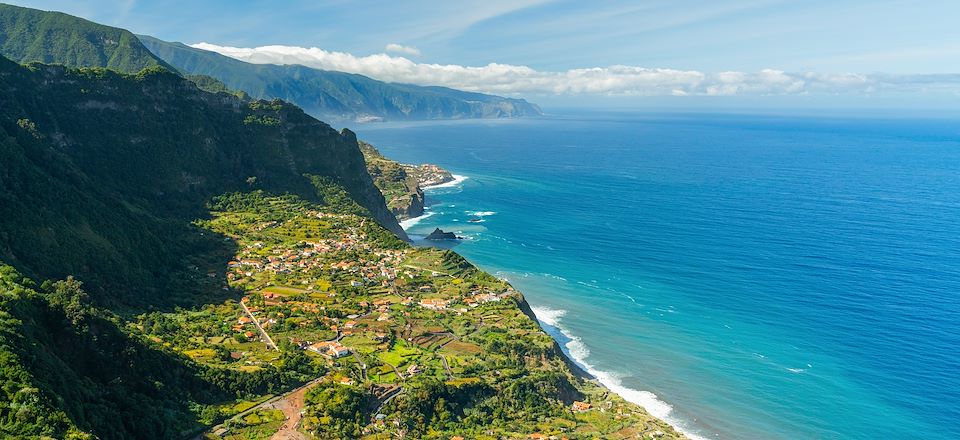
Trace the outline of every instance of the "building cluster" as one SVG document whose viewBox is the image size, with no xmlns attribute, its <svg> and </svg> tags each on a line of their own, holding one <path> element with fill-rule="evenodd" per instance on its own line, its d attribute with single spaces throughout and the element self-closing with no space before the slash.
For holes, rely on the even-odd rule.
<svg viewBox="0 0 960 440">
<path fill-rule="evenodd" d="M 346 356 L 351 353 L 350 349 L 344 346 L 337 341 L 323 341 L 305 345 L 306 349 L 330 358 L 338 358 Z"/>
</svg>

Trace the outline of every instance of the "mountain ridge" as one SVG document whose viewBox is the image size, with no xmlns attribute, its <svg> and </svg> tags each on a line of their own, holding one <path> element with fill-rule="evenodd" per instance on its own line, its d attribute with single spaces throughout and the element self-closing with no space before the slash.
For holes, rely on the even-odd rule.
<svg viewBox="0 0 960 440">
<path fill-rule="evenodd" d="M 73 67 L 102 67 L 126 73 L 135 73 L 147 67 L 162 66 L 172 70 L 176 70 L 147 49 L 134 34 L 124 29 L 104 25 L 60 12 L 44 11 L 5 4 L 0 4 L 0 55 L 22 64 L 37 62 L 48 64 L 61 64 Z"/>
<path fill-rule="evenodd" d="M 515 117 L 543 115 L 539 107 L 522 99 L 508 98 L 441 87 L 382 82 L 359 74 L 322 70 L 300 65 L 253 64 L 180 43 L 171 43 L 147 35 L 137 35 L 145 46 L 160 58 L 186 73 L 205 75 L 218 79 L 231 88 L 244 91 L 254 97 L 265 99 L 278 98 L 295 103 L 314 116 L 336 120 L 382 120 L 443 119 Z"/>
</svg>

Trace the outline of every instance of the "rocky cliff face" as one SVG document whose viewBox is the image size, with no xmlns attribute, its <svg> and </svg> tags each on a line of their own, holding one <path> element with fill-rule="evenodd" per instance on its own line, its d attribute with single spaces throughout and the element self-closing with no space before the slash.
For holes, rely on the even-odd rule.
<svg viewBox="0 0 960 440">
<path fill-rule="evenodd" d="M 183 255 L 201 246 L 190 224 L 206 212 L 204 205 L 214 194 L 259 189 L 274 193 L 291 193 L 319 201 L 314 176 L 339 186 L 385 228 L 406 238 L 367 171 L 354 134 L 346 129 L 340 133 L 294 106 L 280 101 L 245 101 L 224 93 L 214 94 L 201 91 L 190 81 L 159 67 L 130 76 L 102 70 L 74 70 L 62 67 L 39 65 L 23 67 L 0 57 L 0 195 L 0 258 L 36 278 L 61 278 L 72 273 L 105 291 L 118 286 L 150 286 L 148 290 L 163 291 L 164 282 L 172 278 L 171 268 L 185 266 Z"/>
<path fill-rule="evenodd" d="M 389 208 L 399 220 L 403 220 L 423 215 L 425 206 L 425 196 L 422 188 L 448 182 L 454 179 L 451 173 L 435 165 L 430 164 L 416 165 L 401 164 L 382 156 L 374 146 L 365 142 L 360 142 L 360 147 L 366 160 L 368 171 L 373 178 L 375 184 L 382 192 Z"/>
</svg>

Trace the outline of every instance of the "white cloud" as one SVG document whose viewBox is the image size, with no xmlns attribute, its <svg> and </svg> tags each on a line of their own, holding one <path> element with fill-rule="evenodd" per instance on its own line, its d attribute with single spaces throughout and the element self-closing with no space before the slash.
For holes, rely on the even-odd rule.
<svg viewBox="0 0 960 440">
<path fill-rule="evenodd" d="M 322 49 L 287 46 L 266 46 L 254 48 L 239 48 L 200 43 L 192 47 L 213 51 L 248 62 L 263 64 L 300 64 L 315 68 L 362 74 L 382 81 L 427 85 L 438 85 L 470 91 L 511 95 L 607 95 L 650 96 L 669 95 L 678 96 L 701 95 L 719 96 L 740 95 L 792 95 L 823 94 L 870 95 L 881 92 L 910 93 L 957 92 L 960 88 L 960 77 L 953 75 L 930 75 L 896 76 L 852 74 L 831 74 L 810 72 L 794 73 L 771 69 L 752 72 L 729 71 L 716 73 L 664 68 L 651 68 L 621 65 L 572 69 L 564 71 L 539 71 L 526 66 L 492 63 L 485 66 L 465 66 L 453 64 L 418 63 L 401 56 L 392 56 L 384 53 L 365 56 L 356 56 L 348 53 L 327 51 Z M 389 51 L 417 50 L 392 44 L 387 46 Z"/>
<path fill-rule="evenodd" d="M 385 52 L 398 53 L 405 54 L 413 56 L 420 56 L 421 52 L 418 48 L 411 46 L 406 46 L 399 44 L 394 43 L 390 43 L 385 46 Z"/>
</svg>

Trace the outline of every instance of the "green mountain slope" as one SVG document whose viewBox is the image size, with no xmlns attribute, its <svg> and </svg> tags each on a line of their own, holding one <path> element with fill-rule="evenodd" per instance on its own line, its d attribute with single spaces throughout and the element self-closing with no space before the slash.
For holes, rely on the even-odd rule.
<svg viewBox="0 0 960 440">
<path fill-rule="evenodd" d="M 102 67 L 133 74 L 147 67 L 160 66 L 169 67 L 166 63 L 155 56 L 129 31 L 99 24 L 66 14 L 0 4 L 0 54 L 19 63 L 39 62 L 50 64 L 61 64 L 74 67 Z"/>
<path fill-rule="evenodd" d="M 273 65 L 251 64 L 208 51 L 193 48 L 180 43 L 172 43 L 140 35 L 141 42 L 158 56 L 185 73 L 205 75 L 218 79 L 231 88 L 244 91 L 254 97 L 264 99 L 280 98 L 299 105 L 309 113 L 322 119 L 353 120 L 378 118 L 396 120 L 421 119 L 484 118 L 534 116 L 543 114 L 537 106 L 521 99 L 513 99 L 477 93 L 470 93 L 442 87 L 427 87 L 382 82 L 360 75 L 320 70 L 297 65 Z"/>
<path fill-rule="evenodd" d="M 160 303 L 169 306 L 186 298 L 172 298 L 196 287 L 195 276 L 224 270 L 188 255 L 216 256 L 231 251 L 229 242 L 197 231 L 190 222 L 206 213 L 204 203 L 213 195 L 236 190 L 261 189 L 278 193 L 294 193 L 315 201 L 324 198 L 314 186 L 318 180 L 342 186 L 374 219 L 401 237 L 405 236 L 368 174 L 354 134 L 346 130 L 341 133 L 303 113 L 300 109 L 282 102 L 248 102 L 231 95 L 206 93 L 189 81 L 159 67 L 128 76 L 101 69 L 79 70 L 43 65 L 24 67 L 0 58 L 0 194 L 0 258 L 31 277 L 60 279 L 73 274 L 95 286 L 94 293 L 106 300 L 137 304 Z"/>
<path fill-rule="evenodd" d="M 250 374 L 202 366 L 152 341 L 139 337 L 117 315 L 91 305 L 80 282 L 70 279 L 37 285 L 8 266 L 0 264 L 0 421 L 0 438 L 129 439 L 181 439 L 200 430 L 217 417 L 217 404 L 243 396 L 276 392 L 302 382 L 306 377 L 289 370 L 268 368 Z M 160 324 L 172 329 L 177 323 L 166 321 Z"/>
</svg>

